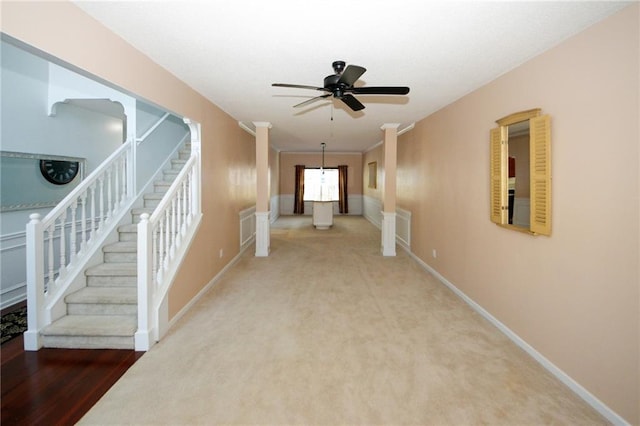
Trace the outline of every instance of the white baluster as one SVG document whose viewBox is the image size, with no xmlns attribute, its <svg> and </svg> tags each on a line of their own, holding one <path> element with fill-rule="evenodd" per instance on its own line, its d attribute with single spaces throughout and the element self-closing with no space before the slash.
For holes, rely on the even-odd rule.
<svg viewBox="0 0 640 426">
<path fill-rule="evenodd" d="M 168 208 L 165 212 L 165 243 L 164 241 L 165 249 L 165 253 L 164 264 L 163 266 L 165 270 L 168 269 L 170 257 L 170 250 L 171 232 L 169 212 Z"/>
<path fill-rule="evenodd" d="M 81 211 L 81 242 L 80 251 L 84 251 L 86 247 L 87 238 L 86 221 L 87 223 L 86 216 L 86 207 L 87 191 L 84 191 L 80 197 Z"/>
<path fill-rule="evenodd" d="M 98 179 L 98 184 L 100 192 L 99 199 L 99 210 L 100 208 L 99 221 L 98 226 L 100 230 L 104 229 L 105 211 L 104 200 L 105 202 L 104 183 L 104 176 L 100 176 Z"/>
<path fill-rule="evenodd" d="M 90 203 L 91 225 L 91 230 L 89 240 L 92 241 L 95 235 L 96 225 L 96 214 L 95 197 L 96 187 L 95 182 L 94 184 L 90 186 Z"/>
<path fill-rule="evenodd" d="M 107 180 L 107 195 L 108 215 L 108 219 L 110 219 L 115 212 L 115 207 L 113 203 L 112 190 L 113 192 L 112 177 L 112 171 L 110 167 L 106 172 Z"/>
<path fill-rule="evenodd" d="M 174 194 L 174 197 L 171 202 L 170 212 L 169 212 L 171 220 L 171 260 L 173 260 L 175 253 L 177 241 L 176 240 L 177 228 L 176 219 L 177 221 L 176 212 L 176 208 L 177 200 L 175 197 L 176 194 Z"/>
<path fill-rule="evenodd" d="M 181 222 L 181 234 L 183 238 L 186 233 L 186 212 L 187 204 L 186 206 L 187 198 L 186 196 L 187 192 L 187 175 L 182 183 L 181 190 L 180 198 L 181 204 L 180 202 L 181 208 L 180 214 Z"/>
<path fill-rule="evenodd" d="M 187 226 L 190 226 L 194 209 L 193 202 L 193 183 L 194 173 L 195 167 L 192 167 L 188 174 L 187 180 L 189 189 L 188 194 L 188 199 Z"/>
<path fill-rule="evenodd" d="M 121 179 L 120 172 L 120 168 L 119 166 L 121 159 L 118 159 L 114 164 L 115 180 L 114 185 L 115 183 L 115 204 L 116 210 L 119 205 L 120 199 L 120 177 Z"/>
<path fill-rule="evenodd" d="M 156 288 L 159 280 L 158 277 L 158 257 L 159 259 L 158 252 L 159 248 L 158 247 L 158 225 L 153 229 L 152 240 L 152 278 L 154 286 Z"/>
<path fill-rule="evenodd" d="M 66 270 L 66 218 L 67 214 L 66 209 L 59 219 L 60 227 L 60 241 L 59 245 L 60 249 L 59 261 L 59 278 L 64 277 Z"/>
<path fill-rule="evenodd" d="M 162 283 L 166 252 L 164 246 L 165 239 L 164 238 L 164 222 L 161 218 L 158 222 L 159 234 L 159 238 L 158 257 L 159 255 L 158 264 L 158 283 Z"/>
<path fill-rule="evenodd" d="M 53 285 L 55 276 L 54 261 L 54 242 L 55 222 L 47 228 L 48 242 L 48 284 L 45 289 L 45 292 L 50 289 Z"/>
<path fill-rule="evenodd" d="M 120 163 L 121 164 L 122 172 L 121 177 L 122 175 L 122 187 L 120 203 L 122 205 L 125 203 L 127 194 L 126 185 L 127 187 L 127 174 L 126 155 L 123 155 L 123 156 Z"/>
<path fill-rule="evenodd" d="M 71 220 L 70 243 L 70 255 L 69 264 L 72 264 L 76 258 L 77 251 L 77 247 L 76 222 L 76 214 L 78 203 L 77 199 L 70 205 L 71 213 Z"/>
</svg>

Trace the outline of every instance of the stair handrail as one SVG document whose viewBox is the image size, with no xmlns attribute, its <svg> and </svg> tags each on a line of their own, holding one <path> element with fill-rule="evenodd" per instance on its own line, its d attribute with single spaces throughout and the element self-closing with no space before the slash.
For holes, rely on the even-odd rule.
<svg viewBox="0 0 640 426">
<path fill-rule="evenodd" d="M 158 121 L 155 122 L 153 126 L 152 126 L 140 137 L 136 138 L 137 143 L 140 144 L 145 141 L 148 136 L 159 127 L 161 123 L 165 121 L 171 114 L 170 113 L 166 113 L 161 117 L 160 117 Z"/>
<path fill-rule="evenodd" d="M 136 158 L 136 143 L 128 140 L 114 152 L 42 219 L 40 214 L 36 213 L 31 214 L 26 233 L 28 329 L 24 336 L 25 350 L 36 350 L 41 347 L 39 331 L 52 321 L 46 310 L 49 302 L 69 284 L 68 278 L 73 277 L 84 264 L 96 241 L 112 218 L 119 216 L 136 194 L 135 168 Z"/>
<path fill-rule="evenodd" d="M 143 213 L 138 224 L 138 257 L 137 261 L 138 275 L 138 329 L 135 336 L 135 347 L 138 351 L 147 350 L 159 339 L 160 329 L 160 311 L 162 302 L 166 297 L 171 284 L 201 217 L 199 184 L 200 180 L 200 154 L 198 150 L 193 150 L 191 155 L 152 214 Z"/>
</svg>

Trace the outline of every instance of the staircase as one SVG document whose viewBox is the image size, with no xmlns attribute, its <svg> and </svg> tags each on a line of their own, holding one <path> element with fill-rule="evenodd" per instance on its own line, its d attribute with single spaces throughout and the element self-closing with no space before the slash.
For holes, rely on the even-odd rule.
<svg viewBox="0 0 640 426">
<path fill-rule="evenodd" d="M 132 208 L 130 212 L 131 223 L 119 226 L 117 230 L 119 236 L 117 242 L 102 246 L 103 263 L 85 269 L 86 287 L 67 295 L 64 300 L 67 307 L 67 314 L 41 330 L 43 347 L 58 348 L 80 348 L 91 349 L 100 348 L 123 349 L 134 349 L 134 336 L 138 328 L 137 306 L 137 225 L 143 212 L 151 215 L 190 156 L 190 146 L 188 142 L 184 149 L 180 150 L 177 158 L 171 160 L 171 168 L 163 172 L 163 180 L 153 182 L 154 191 L 143 195 L 143 208 Z"/>
</svg>

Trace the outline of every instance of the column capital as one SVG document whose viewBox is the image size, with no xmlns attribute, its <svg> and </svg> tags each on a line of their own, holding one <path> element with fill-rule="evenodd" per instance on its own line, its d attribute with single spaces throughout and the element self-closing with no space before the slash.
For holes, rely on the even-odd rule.
<svg viewBox="0 0 640 426">
<path fill-rule="evenodd" d="M 388 129 L 393 128 L 397 129 L 400 125 L 402 123 L 386 123 L 381 126 L 382 131 Z"/>
<path fill-rule="evenodd" d="M 261 127 L 272 128 L 272 124 L 270 122 L 266 122 L 254 121 L 253 123 L 256 128 Z"/>
</svg>

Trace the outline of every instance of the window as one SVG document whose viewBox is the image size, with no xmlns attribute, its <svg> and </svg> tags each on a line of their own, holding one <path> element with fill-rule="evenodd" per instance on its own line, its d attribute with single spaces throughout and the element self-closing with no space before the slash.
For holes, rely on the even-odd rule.
<svg viewBox="0 0 640 426">
<path fill-rule="evenodd" d="M 493 222 L 499 225 L 535 234 L 550 235 L 551 231 L 551 177 L 550 154 L 550 119 L 548 115 L 540 115 L 540 108 L 512 114 L 495 122 L 500 126 L 490 131 L 490 206 L 491 210 L 490 217 Z"/>
<path fill-rule="evenodd" d="M 338 169 L 312 169 L 308 168 L 304 170 L 304 201 L 339 201 L 339 174 Z"/>
</svg>

